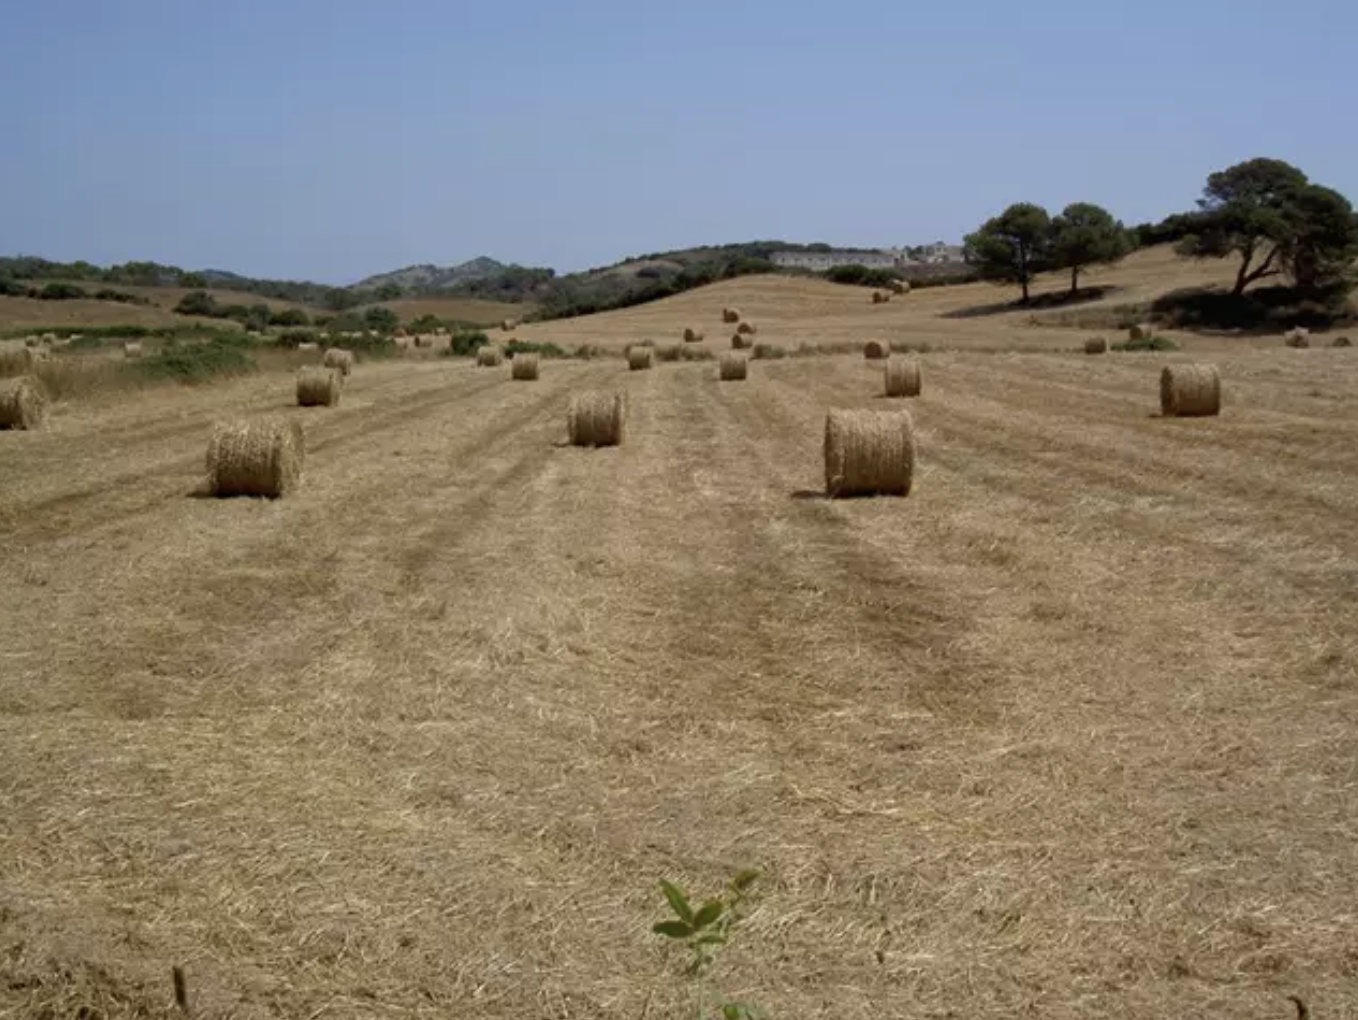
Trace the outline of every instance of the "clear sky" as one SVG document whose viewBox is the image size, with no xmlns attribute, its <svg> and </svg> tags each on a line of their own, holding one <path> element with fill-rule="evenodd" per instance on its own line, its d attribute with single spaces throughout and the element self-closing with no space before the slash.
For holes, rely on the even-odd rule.
<svg viewBox="0 0 1358 1020">
<path fill-rule="evenodd" d="M 773 238 L 871 246 L 955 240 L 1012 201 L 1103 203 L 1129 224 L 1191 207 L 1207 173 L 1253 155 L 1283 158 L 1358 201 L 1353 48 L 1358 36 L 1356 0 L 1137 0 L 978 0 L 921 4 L 895 0 L 382 0 L 0 0 L 0 251 L 106 263 L 137 258 L 258 275 L 342 282 L 416 262 L 455 263 L 480 254 L 567 271 L 690 244 Z"/>
</svg>

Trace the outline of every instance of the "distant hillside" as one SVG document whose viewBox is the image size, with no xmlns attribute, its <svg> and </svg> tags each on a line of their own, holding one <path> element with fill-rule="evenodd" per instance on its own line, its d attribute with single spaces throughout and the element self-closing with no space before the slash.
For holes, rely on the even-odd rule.
<svg viewBox="0 0 1358 1020">
<path fill-rule="evenodd" d="M 520 267 L 512 267 L 485 256 L 481 256 L 455 266 L 443 267 L 430 264 L 414 265 L 369 277 L 351 285 L 349 289 L 356 291 L 374 290 L 390 286 L 398 287 L 405 292 L 420 292 L 447 289 L 468 281 L 486 279 Z"/>
</svg>

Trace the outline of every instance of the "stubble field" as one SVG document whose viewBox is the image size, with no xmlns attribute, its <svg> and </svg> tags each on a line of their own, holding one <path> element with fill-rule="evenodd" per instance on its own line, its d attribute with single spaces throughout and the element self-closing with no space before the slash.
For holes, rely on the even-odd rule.
<svg viewBox="0 0 1358 1020">
<path fill-rule="evenodd" d="M 446 360 L 359 365 L 338 409 L 299 410 L 284 374 L 61 407 L 46 432 L 0 434 L 0 1016 L 173 1016 L 169 968 L 183 965 L 196 1015 L 207 1017 L 663 1017 L 687 1015 L 679 962 L 648 929 L 661 916 L 660 878 L 709 894 L 744 867 L 761 869 L 753 908 L 718 970 L 725 990 L 779 1017 L 1288 1018 L 1298 994 L 1321 1020 L 1358 1016 L 1358 548 L 1358 359 L 1346 349 L 1297 351 L 1204 340 L 1222 370 L 1227 403 L 1220 419 L 1158 418 L 1158 370 L 1185 355 L 929 352 L 914 413 L 921 461 L 909 499 L 823 500 L 820 437 L 828 407 L 884 408 L 880 366 L 849 355 L 752 362 L 749 382 L 719 383 L 711 362 L 629 373 L 618 359 L 545 364 L 540 382 Z M 201 459 L 215 417 L 266 411 L 303 419 L 309 455 L 302 490 L 276 503 L 200 498 Z M 627 443 L 609 451 L 564 446 L 565 402 L 582 387 L 622 387 L 632 406 Z M 712 337 L 721 288 L 674 318 L 702 313 Z M 570 335 L 585 320 L 524 331 Z"/>
</svg>

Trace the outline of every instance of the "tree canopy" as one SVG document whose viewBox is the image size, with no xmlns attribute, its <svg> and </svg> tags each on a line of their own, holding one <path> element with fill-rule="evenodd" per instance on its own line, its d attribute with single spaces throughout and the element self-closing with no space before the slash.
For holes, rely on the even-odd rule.
<svg viewBox="0 0 1358 1020">
<path fill-rule="evenodd" d="M 1046 210 L 1032 203 L 1016 203 L 1005 210 L 1002 214 L 987 221 L 977 231 L 964 238 L 964 259 L 985 279 L 1016 283 L 1021 287 L 1023 304 L 1029 301 L 1029 285 L 1035 273 L 1047 268 L 1050 256 L 1051 220 Z"/>
<path fill-rule="evenodd" d="M 1080 272 L 1094 264 L 1113 263 L 1124 257 L 1131 249 L 1131 240 L 1122 223 L 1100 206 L 1090 203 L 1074 203 L 1069 205 L 1052 221 L 1051 240 L 1051 261 L 1054 268 L 1069 269 L 1071 273 L 1071 295 L 1077 292 Z"/>
</svg>

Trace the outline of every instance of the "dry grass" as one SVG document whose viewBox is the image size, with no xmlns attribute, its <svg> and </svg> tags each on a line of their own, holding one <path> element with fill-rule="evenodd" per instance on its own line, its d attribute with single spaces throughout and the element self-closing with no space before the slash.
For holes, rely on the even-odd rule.
<svg viewBox="0 0 1358 1020">
<path fill-rule="evenodd" d="M 296 396 L 298 405 L 304 407 L 320 406 L 331 407 L 338 406 L 342 393 L 344 376 L 338 369 L 323 367 L 303 367 L 298 370 L 296 378 Z"/>
<path fill-rule="evenodd" d="M 832 497 L 867 495 L 908 495 L 911 489 L 916 457 L 913 420 L 907 411 L 838 410 L 829 411 L 826 418 L 823 444 L 826 494 Z"/>
<path fill-rule="evenodd" d="M 1177 364 L 1165 366 L 1161 372 L 1160 385 L 1161 406 L 1162 414 L 1167 417 L 1186 417 L 1215 416 L 1221 412 L 1221 388 L 1219 371 L 1214 364 Z"/>
<path fill-rule="evenodd" d="M 540 365 L 538 353 L 520 352 L 513 356 L 511 364 L 511 376 L 513 380 L 532 381 L 539 379 Z"/>
<path fill-rule="evenodd" d="M 45 424 L 47 416 L 47 398 L 40 381 L 30 375 L 16 378 L 0 380 L 0 430 L 32 430 L 40 428 Z"/>
<path fill-rule="evenodd" d="M 746 379 L 748 374 L 748 361 L 746 357 L 740 354 L 732 352 L 726 352 L 721 355 L 718 367 L 718 377 L 720 381 L 741 381 Z"/>
<path fill-rule="evenodd" d="M 886 397 L 916 397 L 920 395 L 922 382 L 921 367 L 917 359 L 898 356 L 892 356 L 887 361 L 884 371 L 885 393 Z"/>
<path fill-rule="evenodd" d="M 763 869 L 752 913 L 723 964 L 724 984 L 774 1017 L 877 1020 L 881 1017 L 1230 1020 L 1294 1016 L 1287 995 L 1303 995 L 1318 1020 L 1358 1015 L 1354 766 L 1358 753 L 1358 637 L 1352 625 L 1358 496 L 1358 357 L 1327 346 L 1289 357 L 1273 335 L 1254 342 L 1191 338 L 1186 354 L 1082 356 L 1077 333 L 1038 339 L 1064 353 L 930 353 L 930 390 L 914 408 L 921 462 L 910 499 L 824 500 L 820 443 L 826 408 L 881 409 L 879 364 L 862 361 L 862 337 L 937 339 L 928 330 L 876 331 L 854 315 L 894 318 L 930 292 L 878 309 L 829 305 L 820 319 L 774 318 L 777 293 L 750 284 L 744 304 L 780 342 L 852 343 L 849 355 L 765 361 L 742 387 L 726 390 L 701 363 L 626 374 L 619 358 L 554 364 L 537 387 L 516 387 L 454 359 L 376 362 L 349 381 L 341 408 L 320 415 L 285 406 L 279 375 L 64 405 L 46 430 L 0 438 L 0 1016 L 172 1016 L 170 966 L 181 963 L 199 1020 L 683 1016 L 677 960 L 652 934 L 661 876 L 709 894 L 745 864 Z M 283 501 L 192 499 L 211 420 L 264 414 L 307 421 L 307 483 Z M 1198 361 L 1206 348 L 1230 381 L 1230 413 L 1208 423 L 1162 420 L 1146 404 L 1162 366 Z M 561 418 L 571 393 L 614 386 L 633 397 L 625 444 L 599 452 L 564 447 Z M 1015 318 L 965 323 L 964 345 L 1008 346 Z"/>
<path fill-rule="evenodd" d="M 216 497 L 253 496 L 273 498 L 283 497 L 293 490 L 300 480 L 304 463 L 305 441 L 299 421 L 274 418 L 256 418 L 219 422 L 214 426 L 207 450 L 206 463 L 209 491 Z"/>
</svg>

